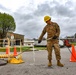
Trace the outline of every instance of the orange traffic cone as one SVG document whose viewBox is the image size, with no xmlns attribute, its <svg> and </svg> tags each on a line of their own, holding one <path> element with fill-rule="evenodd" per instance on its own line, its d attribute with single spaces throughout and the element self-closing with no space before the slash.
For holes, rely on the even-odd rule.
<svg viewBox="0 0 76 75">
<path fill-rule="evenodd" d="M 17 51 L 15 46 L 14 49 L 14 54 L 12 55 L 17 56 Z"/>
<path fill-rule="evenodd" d="M 6 47 L 6 54 L 9 54 L 9 49 L 10 48 Z"/>
<path fill-rule="evenodd" d="M 76 54 L 74 45 L 72 45 L 72 51 L 70 61 L 72 62 L 76 62 Z"/>
</svg>

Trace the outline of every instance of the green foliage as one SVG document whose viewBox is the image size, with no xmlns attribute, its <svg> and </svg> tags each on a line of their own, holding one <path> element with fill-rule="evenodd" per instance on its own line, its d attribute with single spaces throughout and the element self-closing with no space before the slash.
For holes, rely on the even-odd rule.
<svg viewBox="0 0 76 75">
<path fill-rule="evenodd" d="M 76 42 L 72 42 L 71 45 L 72 43 L 75 47 L 76 46 Z"/>
<path fill-rule="evenodd" d="M 36 50 L 46 50 L 48 48 L 44 47 L 35 47 Z"/>
<path fill-rule="evenodd" d="M 22 46 L 24 47 L 21 47 L 22 52 L 28 51 L 32 51 L 32 47 L 28 47 Z M 37 50 L 46 50 L 46 47 L 34 47 L 36 51 Z M 0 52 L 6 52 L 6 47 L 1 47 L 0 50 Z M 13 52 L 14 51 L 14 47 L 12 47 L 11 49 L 10 47 L 10 52 Z M 15 47 L 17 48 L 17 52 L 20 52 L 20 47 Z"/>
<path fill-rule="evenodd" d="M 16 26 L 15 23 L 14 19 L 11 15 L 4 13 L 0 13 L 0 34 L 5 35 L 0 38 L 4 38 L 6 36 L 7 32 L 11 31 L 11 32 L 15 31 Z"/>
</svg>

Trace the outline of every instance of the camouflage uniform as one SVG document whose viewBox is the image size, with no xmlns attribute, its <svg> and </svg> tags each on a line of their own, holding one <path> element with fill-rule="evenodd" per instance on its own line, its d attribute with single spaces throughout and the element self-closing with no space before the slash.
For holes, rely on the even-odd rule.
<svg viewBox="0 0 76 75">
<path fill-rule="evenodd" d="M 60 52 L 59 42 L 58 39 L 50 39 L 48 38 L 51 38 L 55 36 L 59 37 L 60 33 L 60 29 L 57 23 L 52 22 L 52 24 L 50 25 L 46 25 L 43 30 L 38 40 L 42 40 L 43 37 L 46 32 L 47 34 L 47 39 L 48 39 L 50 40 L 47 40 L 47 46 L 48 56 L 48 60 L 51 61 L 52 59 L 52 46 L 54 46 L 55 56 L 56 54 L 56 59 L 59 60 L 61 59 Z"/>
</svg>

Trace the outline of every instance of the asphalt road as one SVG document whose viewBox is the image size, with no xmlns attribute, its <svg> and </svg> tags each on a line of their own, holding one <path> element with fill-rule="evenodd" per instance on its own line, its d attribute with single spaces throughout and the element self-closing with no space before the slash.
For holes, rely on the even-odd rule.
<svg viewBox="0 0 76 75">
<path fill-rule="evenodd" d="M 23 53 L 22 55 L 24 62 L 25 63 L 19 64 L 12 64 L 8 63 L 7 65 L 1 66 L 0 67 L 0 75 L 76 75 L 76 62 L 70 62 L 70 59 L 71 55 L 68 49 L 66 48 L 61 48 L 61 57 L 62 57 L 61 61 L 64 65 L 64 67 L 59 67 L 56 65 L 56 61 L 54 51 L 53 52 L 52 57 L 53 55 L 52 62 L 53 66 L 51 67 L 47 67 L 48 62 L 47 57 L 47 50 L 41 51 L 35 51 L 35 53 L 31 52 L 33 51 Z"/>
</svg>

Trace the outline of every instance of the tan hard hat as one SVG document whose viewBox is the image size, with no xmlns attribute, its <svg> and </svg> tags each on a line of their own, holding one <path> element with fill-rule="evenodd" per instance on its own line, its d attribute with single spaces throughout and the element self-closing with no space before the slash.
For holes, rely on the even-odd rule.
<svg viewBox="0 0 76 75">
<path fill-rule="evenodd" d="M 45 22 L 51 19 L 51 17 L 49 16 L 44 16 L 44 20 Z"/>
</svg>

